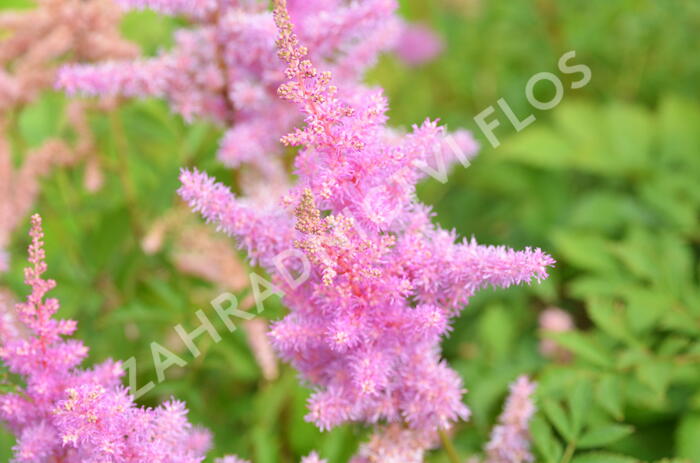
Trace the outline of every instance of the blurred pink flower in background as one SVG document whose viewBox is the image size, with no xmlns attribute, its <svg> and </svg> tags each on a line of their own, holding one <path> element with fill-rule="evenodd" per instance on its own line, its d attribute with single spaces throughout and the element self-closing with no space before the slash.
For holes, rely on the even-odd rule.
<svg viewBox="0 0 700 463">
<path fill-rule="evenodd" d="M 435 59 L 442 51 L 444 47 L 443 41 L 432 28 L 427 25 L 418 23 L 411 23 L 404 26 L 398 41 L 396 49 L 397 54 L 408 66 L 415 67 Z"/>
<path fill-rule="evenodd" d="M 559 308 L 551 307 L 546 309 L 540 314 L 539 323 L 541 332 L 545 337 L 547 333 L 560 333 L 573 330 L 575 327 L 573 319 L 569 313 Z M 557 360 L 561 362 L 566 362 L 572 357 L 569 351 L 557 344 L 555 340 L 544 337 L 540 341 L 540 352 L 546 357 Z"/>
</svg>

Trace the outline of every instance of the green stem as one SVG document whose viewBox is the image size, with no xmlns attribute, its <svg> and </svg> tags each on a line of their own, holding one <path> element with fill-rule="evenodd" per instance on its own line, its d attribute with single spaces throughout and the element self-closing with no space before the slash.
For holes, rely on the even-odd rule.
<svg viewBox="0 0 700 463">
<path fill-rule="evenodd" d="M 21 134 L 19 119 L 21 109 L 17 108 L 10 112 L 8 128 L 11 136 L 11 141 L 15 143 L 9 146 L 14 147 L 14 152 L 19 154 L 19 158 L 24 162 L 24 158 L 28 150 L 28 147 L 25 139 Z"/>
<path fill-rule="evenodd" d="M 569 462 L 573 456 L 576 446 L 575 441 L 570 441 L 567 446 L 564 454 L 560 462 L 561 463 L 569 463 Z"/>
<path fill-rule="evenodd" d="M 109 114 L 110 127 L 113 135 L 116 146 L 116 166 L 118 175 L 124 189 L 125 197 L 125 205 L 130 216 L 133 228 L 137 236 L 142 236 L 144 232 L 140 219 L 138 208 L 137 192 L 132 180 L 128 158 L 131 154 L 129 143 L 126 133 L 121 121 L 120 116 L 117 111 L 113 110 Z"/>
<path fill-rule="evenodd" d="M 450 463 L 461 463 L 459 456 L 450 438 L 447 434 L 444 429 L 439 429 L 438 432 L 441 441 L 445 451 L 447 454 Z"/>
</svg>

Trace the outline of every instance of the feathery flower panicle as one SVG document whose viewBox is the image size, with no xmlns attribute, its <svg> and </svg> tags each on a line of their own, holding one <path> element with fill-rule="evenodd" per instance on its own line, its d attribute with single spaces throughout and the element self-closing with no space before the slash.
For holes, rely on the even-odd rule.
<svg viewBox="0 0 700 463">
<path fill-rule="evenodd" d="M 95 65 L 71 65 L 61 69 L 56 85 L 71 94 L 107 96 L 142 97 L 154 96 L 167 99 L 174 111 L 190 121 L 196 118 L 206 118 L 225 127 L 218 154 L 221 161 L 229 167 L 252 165 L 268 181 L 278 181 L 287 184 L 280 157 L 283 152 L 278 139 L 298 121 L 298 114 L 292 106 L 276 97 L 276 89 L 283 80 L 284 67 L 275 56 L 275 27 L 272 15 L 267 9 L 267 0 L 118 0 L 126 8 L 150 8 L 165 14 L 183 14 L 195 24 L 193 28 L 176 31 L 174 48 L 154 58 L 125 61 L 110 61 Z M 306 41 L 314 45 L 315 58 L 331 65 L 349 81 L 355 82 L 360 74 L 376 60 L 378 54 L 392 46 L 399 31 L 399 22 L 394 13 L 397 7 L 396 0 L 297 0 L 291 8 Z"/>
<path fill-rule="evenodd" d="M 502 414 L 499 418 L 499 424 L 493 428 L 490 440 L 486 447 L 487 458 L 485 463 L 524 463 L 534 461 L 530 448 L 529 422 L 536 410 L 533 400 L 536 384 L 532 382 L 525 376 L 520 376 L 510 387 L 510 393 L 508 397 Z"/>
<path fill-rule="evenodd" d="M 272 327 L 271 338 L 282 357 L 293 364 L 316 390 L 309 402 L 309 419 L 324 430 L 349 421 L 405 423 L 415 430 L 434 432 L 470 415 L 462 400 L 464 389 L 461 379 L 440 357 L 439 340 L 449 332 L 451 320 L 477 290 L 489 286 L 504 287 L 546 277 L 553 260 L 540 250 L 514 251 L 503 247 L 481 246 L 474 241 L 459 241 L 454 233 L 431 224 L 432 211 L 417 201 L 414 186 L 426 176 L 425 165 L 435 161 L 436 154 L 449 153 L 445 130 L 428 120 L 403 137 L 386 127 L 386 101 L 381 92 L 354 87 L 338 90 L 330 72 L 319 71 L 295 34 L 284 0 L 279 0 L 274 15 L 279 32 L 278 53 L 287 66 L 278 94 L 298 107 L 307 123 L 283 138 L 283 143 L 301 147 L 293 165 L 299 182 L 283 198 L 281 207 L 257 207 L 198 171 L 182 171 L 180 194 L 194 209 L 234 238 L 254 262 L 264 266 L 282 292 L 291 313 Z M 292 284 L 284 276 L 304 269 L 298 256 L 285 259 L 285 272 L 279 269 L 278 255 L 292 256 L 301 251 L 310 265 L 309 277 L 302 285 Z M 475 153 L 461 151 L 449 161 L 464 160 Z M 475 148 L 472 139 L 464 134 L 465 147 Z"/>
<path fill-rule="evenodd" d="M 16 304 L 16 317 L 26 332 L 19 336 L 0 337 L 0 358 L 13 374 L 20 374 L 27 386 L 14 393 L 0 394 L 0 419 L 17 437 L 14 453 L 14 462 L 59 461 L 69 463 L 101 462 L 136 463 L 147 461 L 166 463 L 198 463 L 202 461 L 210 440 L 206 431 L 191 426 L 186 418 L 187 410 L 181 402 L 170 401 L 154 409 L 140 408 L 133 401 L 133 397 L 119 384 L 124 372 L 120 363 L 109 360 L 88 370 L 78 367 L 89 351 L 80 341 L 63 339 L 75 331 L 76 323 L 71 320 L 58 320 L 53 317 L 59 308 L 58 300 L 45 296 L 55 285 L 55 281 L 42 278 L 46 267 L 40 216 L 36 215 L 32 217 L 31 242 L 29 249 L 29 267 L 25 269 L 25 281 L 32 289 L 24 304 Z"/>
</svg>

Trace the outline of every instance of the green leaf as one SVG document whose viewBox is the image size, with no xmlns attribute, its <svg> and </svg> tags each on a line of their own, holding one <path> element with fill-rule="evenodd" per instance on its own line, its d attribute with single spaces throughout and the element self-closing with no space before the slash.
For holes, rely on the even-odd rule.
<svg viewBox="0 0 700 463">
<path fill-rule="evenodd" d="M 631 286 L 622 290 L 623 296 L 626 300 L 627 312 L 627 321 L 631 329 L 636 333 L 644 333 L 652 329 L 658 320 L 673 303 L 673 298 L 667 294 L 637 285 Z"/>
<path fill-rule="evenodd" d="M 627 328 L 624 313 L 620 307 L 615 307 L 611 301 L 604 301 L 597 298 L 587 301 L 587 312 L 594 323 L 605 332 L 612 337 L 618 340 L 631 344 L 638 344 Z"/>
<path fill-rule="evenodd" d="M 700 148 L 700 134 L 697 129 L 700 124 L 700 110 L 695 102 L 676 96 L 666 96 L 660 106 L 659 118 L 661 151 L 666 159 L 674 160 L 678 159 L 685 162 L 694 161 L 696 166 L 700 165 L 700 161 L 697 156 L 689 156 L 688 153 L 695 152 Z"/>
<path fill-rule="evenodd" d="M 607 452 L 587 452 L 573 458 L 572 463 L 640 463 L 640 461 L 634 458 L 624 455 Z"/>
<path fill-rule="evenodd" d="M 563 447 L 559 440 L 554 435 L 547 421 L 539 414 L 531 420 L 530 429 L 531 435 L 535 447 L 541 455 L 546 463 L 558 463 L 563 453 Z"/>
<path fill-rule="evenodd" d="M 605 274 L 598 272 L 589 275 L 577 277 L 569 286 L 572 297 L 584 300 L 591 297 L 603 297 L 612 298 L 619 297 L 620 291 L 631 283 L 628 276 L 620 274 Z"/>
<path fill-rule="evenodd" d="M 279 441 L 275 436 L 272 429 L 266 427 L 256 426 L 252 431 L 253 448 L 255 457 L 254 460 L 261 463 L 274 463 L 280 461 L 280 454 Z"/>
<path fill-rule="evenodd" d="M 522 132 L 512 137 L 498 150 L 494 154 L 529 165 L 549 169 L 564 169 L 569 164 L 569 160 L 575 158 L 576 153 L 572 144 L 558 133 L 550 128 L 542 126 L 533 127 L 529 130 Z"/>
<path fill-rule="evenodd" d="M 608 368 L 613 365 L 613 360 L 606 351 L 587 335 L 576 331 L 553 333 L 547 333 L 546 336 L 554 340 L 556 343 L 572 352 L 583 359 L 599 367 Z"/>
<path fill-rule="evenodd" d="M 555 400 L 549 399 L 545 399 L 542 403 L 542 407 L 547 417 L 561 435 L 570 442 L 576 439 L 576 433 L 573 424 L 561 404 Z"/>
<path fill-rule="evenodd" d="M 634 173 L 651 168 L 648 163 L 651 145 L 655 132 L 650 111 L 638 105 L 614 103 L 605 108 L 603 124 L 607 130 L 607 138 L 610 148 L 610 153 L 605 153 L 604 157 L 608 165 L 612 165 L 628 173 Z"/>
<path fill-rule="evenodd" d="M 633 426 L 617 424 L 609 424 L 589 429 L 577 442 L 577 446 L 580 448 L 593 448 L 605 446 L 615 442 L 631 434 L 634 430 Z"/>
<path fill-rule="evenodd" d="M 610 255 L 608 242 L 600 236 L 591 233 L 577 232 L 560 232 L 554 233 L 553 240 L 559 254 L 562 254 L 569 263 L 586 270 L 607 273 L 617 273 L 619 268 L 614 258 Z"/>
<path fill-rule="evenodd" d="M 687 243 L 675 234 L 667 233 L 662 233 L 658 240 L 658 245 L 657 256 L 664 257 L 658 260 L 659 265 L 655 279 L 659 284 L 663 286 L 667 293 L 677 297 L 681 297 L 686 286 L 690 287 L 693 283 L 692 279 L 694 256 L 693 251 Z"/>
<path fill-rule="evenodd" d="M 658 355 L 666 357 L 674 356 L 679 354 L 690 346 L 691 340 L 685 337 L 671 335 L 662 341 L 657 349 Z"/>
<path fill-rule="evenodd" d="M 487 309 L 479 321 L 479 334 L 482 344 L 487 351 L 493 355 L 495 359 L 500 359 L 508 353 L 512 344 L 515 334 L 514 320 L 502 306 L 498 305 L 490 305 Z"/>
<path fill-rule="evenodd" d="M 45 141 L 57 133 L 63 113 L 61 109 L 65 99 L 63 95 L 59 93 L 45 93 L 34 103 L 24 109 L 21 113 L 19 120 L 19 135 L 25 140 L 30 147 L 36 147 L 41 145 Z"/>
<path fill-rule="evenodd" d="M 595 396 L 598 402 L 611 416 L 617 420 L 622 420 L 624 417 L 623 411 L 624 399 L 624 386 L 621 379 L 611 374 L 603 376 L 596 386 Z"/>
<path fill-rule="evenodd" d="M 578 438 L 590 410 L 591 392 L 591 387 L 589 381 L 580 381 L 575 387 L 569 398 L 568 402 L 570 410 L 572 430 L 576 438 Z"/>
<path fill-rule="evenodd" d="M 659 324 L 664 328 L 695 336 L 700 336 L 700 330 L 696 319 L 682 307 L 674 304 L 668 308 L 663 314 Z"/>
<path fill-rule="evenodd" d="M 617 194 L 610 191 L 602 191 L 598 192 L 589 192 L 576 203 L 571 213 L 570 222 L 571 226 L 578 228 L 592 228 L 606 233 L 611 233 L 618 229 L 622 228 L 625 224 L 631 221 L 640 221 L 643 213 L 638 205 L 636 205 L 634 200 L 627 195 Z"/>
<path fill-rule="evenodd" d="M 665 395 L 673 373 L 672 369 L 673 367 L 671 363 L 661 361 L 656 359 L 645 362 L 637 367 L 637 377 L 639 381 L 651 388 L 654 393 L 661 398 Z"/>
<path fill-rule="evenodd" d="M 690 459 L 693 461 L 700 461 L 700 413 L 691 413 L 684 416 L 677 429 L 675 436 L 676 440 L 677 456 Z"/>
<path fill-rule="evenodd" d="M 625 265 L 629 271 L 638 277 L 649 281 L 653 281 L 659 273 L 659 256 L 657 253 L 657 237 L 650 231 L 639 227 L 635 227 L 630 230 L 628 235 L 623 242 L 616 244 L 611 250 Z"/>
</svg>

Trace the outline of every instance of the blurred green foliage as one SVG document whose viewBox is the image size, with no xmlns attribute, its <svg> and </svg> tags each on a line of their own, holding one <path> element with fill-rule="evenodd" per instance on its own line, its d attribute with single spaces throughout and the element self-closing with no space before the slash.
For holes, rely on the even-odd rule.
<svg viewBox="0 0 700 463">
<path fill-rule="evenodd" d="M 680 0 L 404 0 L 401 7 L 405 17 L 430 23 L 446 40 L 446 51 L 434 63 L 410 70 L 393 57 L 383 58 L 368 80 L 384 86 L 390 98 L 392 122 L 400 127 L 438 116 L 451 127 L 471 127 L 485 148 L 468 169 L 456 168 L 445 185 L 431 180 L 420 187 L 421 199 L 435 206 L 439 223 L 486 243 L 542 247 L 559 261 L 549 280 L 540 286 L 481 292 L 456 322 L 452 336 L 444 344 L 446 356 L 464 378 L 473 418 L 456 429 L 455 444 L 464 458 L 481 450 L 509 384 L 519 373 L 530 373 L 539 381 L 538 414 L 532 427 L 538 462 L 585 463 L 656 461 L 668 457 L 700 462 L 700 184 L 700 61 L 691 56 L 700 44 L 700 2 Z M 37 211 L 44 216 L 50 276 L 59 282 L 54 294 L 62 302 L 62 316 L 79 319 L 79 336 L 91 349 L 90 362 L 137 357 L 139 385 L 155 379 L 149 344 L 173 339 L 173 326 L 196 327 L 195 310 L 207 307 L 218 291 L 206 282 L 178 273 L 165 249 L 147 256 L 139 245 L 148 227 L 176 204 L 177 173 L 182 166 L 197 166 L 232 184 L 236 178 L 213 159 L 220 131 L 205 123 L 187 126 L 160 101 L 131 102 L 111 116 L 96 114 L 91 119 L 107 176 L 104 187 L 96 194 L 84 191 L 82 168 L 60 170 L 45 180 Z M 215 455 L 233 452 L 259 463 L 290 462 L 315 448 L 333 463 L 347 460 L 367 431 L 349 425 L 324 435 L 303 420 L 307 391 L 288 367 L 277 381 L 265 382 L 239 330 L 219 344 L 200 345 L 204 355 L 180 370 L 170 369 L 167 380 L 141 400 L 148 406 L 172 394 L 189 403 L 193 421 L 208 426 L 216 435 Z M 570 90 L 566 75 L 564 103 L 549 112 L 536 111 L 527 103 L 524 90 L 529 77 L 541 71 L 557 72 L 558 56 L 569 50 L 577 51 L 575 62 L 590 66 L 594 78 L 584 89 Z M 20 115 L 18 138 L 31 147 L 56 134 L 70 138 L 61 119 L 65 97 L 50 93 Z M 570 364 L 555 364 L 538 354 L 537 314 L 547 306 L 558 306 L 572 313 L 579 330 L 552 337 L 575 356 Z M 148 55 L 171 43 L 170 32 L 179 22 L 149 13 L 130 14 L 124 22 L 124 34 L 140 42 Z M 475 127 L 473 116 L 503 97 L 521 117 L 533 112 L 537 122 L 516 134 L 498 108 L 500 148 L 491 149 Z M 18 294 L 26 294 L 20 278 L 26 240 L 24 229 L 17 232 L 12 250 L 12 272 L 1 280 Z M 10 437 L 0 432 L 0 462 L 9 459 Z M 275 320 L 285 310 L 277 303 L 270 303 L 264 315 Z M 447 462 L 445 454 L 436 450 L 429 461 Z"/>
</svg>

